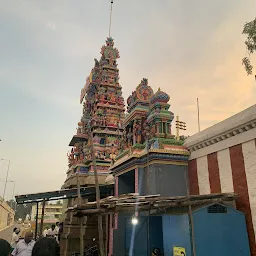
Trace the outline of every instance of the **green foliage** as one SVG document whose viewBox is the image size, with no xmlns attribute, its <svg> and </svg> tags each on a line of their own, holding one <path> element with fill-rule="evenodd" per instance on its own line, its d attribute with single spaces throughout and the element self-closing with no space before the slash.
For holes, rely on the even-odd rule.
<svg viewBox="0 0 256 256">
<path fill-rule="evenodd" d="M 28 213 L 29 215 L 31 214 L 32 206 L 34 204 L 16 204 L 16 201 L 13 200 L 7 201 L 7 204 L 15 210 L 16 207 L 15 216 L 15 220 L 18 220 L 20 218 L 25 219 L 25 218 Z"/>
<path fill-rule="evenodd" d="M 249 56 L 255 52 L 256 50 L 256 17 L 254 20 L 245 24 L 244 27 L 242 34 L 248 35 L 247 36 L 247 38 L 245 42 L 246 48 Z M 248 57 L 244 57 L 242 60 L 242 64 L 243 64 L 248 75 L 251 75 L 252 73 L 253 66 L 251 65 L 250 60 Z"/>
<path fill-rule="evenodd" d="M 252 66 L 250 61 L 248 57 L 244 57 L 242 60 L 242 64 L 243 64 L 248 75 L 251 75 L 252 73 L 253 66 Z"/>
</svg>

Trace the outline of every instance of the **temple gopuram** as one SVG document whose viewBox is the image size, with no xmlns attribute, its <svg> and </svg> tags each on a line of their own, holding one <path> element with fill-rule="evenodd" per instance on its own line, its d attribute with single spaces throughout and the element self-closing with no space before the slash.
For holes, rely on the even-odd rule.
<svg viewBox="0 0 256 256">
<path fill-rule="evenodd" d="M 95 164 L 98 177 L 99 185 L 105 184 L 109 168 L 115 159 L 118 152 L 118 147 L 120 147 L 120 139 L 123 133 L 123 124 L 125 108 L 124 107 L 124 100 L 122 96 L 122 88 L 119 82 L 119 71 L 117 67 L 117 60 L 119 57 L 119 51 L 114 46 L 114 42 L 112 38 L 107 38 L 106 43 L 101 49 L 101 57 L 99 61 L 95 59 L 95 64 L 89 76 L 86 80 L 85 86 L 81 91 L 80 102 L 83 106 L 83 112 L 81 120 L 78 123 L 77 131 L 70 142 L 71 150 L 68 154 L 68 166 L 67 177 L 61 189 L 75 188 L 79 185 L 81 187 L 91 187 L 95 185 L 94 168 L 93 160 L 95 160 Z M 66 214 L 64 225 L 64 232 L 62 237 L 61 246 L 62 255 L 70 255 L 71 253 L 79 251 L 79 231 L 80 233 L 79 219 L 71 214 Z M 97 227 L 97 218 L 92 218 L 84 222 L 84 228 L 86 224 L 86 233 L 84 234 L 85 246 L 91 243 L 94 237 L 98 238 Z M 77 198 L 68 200 L 67 208 L 78 203 Z M 93 146 L 94 158 L 92 156 L 92 142 Z"/>
</svg>

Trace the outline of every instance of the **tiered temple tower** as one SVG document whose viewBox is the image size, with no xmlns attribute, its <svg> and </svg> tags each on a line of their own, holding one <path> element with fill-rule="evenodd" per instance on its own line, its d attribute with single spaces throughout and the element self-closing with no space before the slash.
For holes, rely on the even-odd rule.
<svg viewBox="0 0 256 256">
<path fill-rule="evenodd" d="M 101 57 L 99 61 L 95 59 L 94 67 L 86 81 L 85 87 L 81 90 L 80 103 L 83 104 L 83 115 L 78 125 L 77 132 L 73 137 L 69 145 L 73 147 L 68 155 L 69 167 L 67 174 L 67 178 L 62 188 L 75 188 L 78 184 L 82 187 L 91 186 L 95 185 L 93 160 L 91 143 L 93 143 L 94 152 L 94 156 L 100 186 L 105 184 L 110 165 L 114 162 L 120 146 L 120 139 L 123 133 L 124 105 L 124 100 L 122 96 L 122 88 L 119 83 L 119 70 L 116 62 L 119 57 L 119 51 L 114 46 L 113 38 L 107 38 L 106 43 L 101 49 Z M 73 252 L 79 252 L 79 224 L 78 219 L 71 214 L 67 214 L 64 224 L 64 232 L 61 245 L 63 253 L 65 250 L 67 255 Z M 98 238 L 96 219 L 91 218 L 86 224 L 85 245 L 90 244 L 93 238 Z M 67 206 L 72 206 L 77 204 L 77 199 L 70 199 Z"/>
</svg>

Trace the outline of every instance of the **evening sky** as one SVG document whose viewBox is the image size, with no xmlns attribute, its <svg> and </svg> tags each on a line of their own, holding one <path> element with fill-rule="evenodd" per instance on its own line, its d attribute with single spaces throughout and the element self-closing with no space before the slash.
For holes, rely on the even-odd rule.
<svg viewBox="0 0 256 256">
<path fill-rule="evenodd" d="M 100 49 L 108 35 L 109 15 L 109 0 L 78 0 L 74 1 L 62 0 L 1 0 L 0 17 L 1 38 L 0 43 L 1 55 L 0 60 L 0 140 L 0 157 L 11 159 L 10 172 L 10 180 L 16 179 L 16 194 L 30 193 L 59 189 L 66 178 L 68 144 L 74 134 L 82 112 L 82 107 L 79 103 L 80 91 L 94 63 L 94 58 L 100 58 Z M 187 123 L 187 135 L 192 135 L 197 132 L 197 121 L 196 98 L 200 100 L 201 129 L 206 128 L 254 104 L 256 96 L 256 83 L 253 76 L 247 76 L 241 64 L 241 59 L 246 53 L 244 45 L 245 37 L 241 34 L 244 23 L 255 18 L 256 1 L 226 0 L 207 1 L 203 0 L 116 0 L 113 7 L 112 30 L 111 34 L 115 41 L 115 46 L 119 49 L 121 58 L 118 62 L 120 71 L 120 82 L 123 87 L 123 95 L 126 100 L 144 76 L 155 92 L 159 87 L 170 95 L 171 110 Z M 2 193 L 7 165 L 7 161 L 1 161 L 0 166 L 0 196 Z M 7 197 L 12 195 L 12 184 L 8 184 Z"/>
</svg>

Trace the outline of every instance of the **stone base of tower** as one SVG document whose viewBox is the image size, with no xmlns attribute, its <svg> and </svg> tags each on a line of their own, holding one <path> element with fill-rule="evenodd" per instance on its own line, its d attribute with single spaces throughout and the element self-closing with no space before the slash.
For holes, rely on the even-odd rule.
<svg viewBox="0 0 256 256">
<path fill-rule="evenodd" d="M 80 218 L 72 215 L 74 214 L 70 212 L 65 214 L 65 217 L 63 225 L 63 232 L 61 236 L 60 241 L 61 256 L 70 256 L 74 253 L 79 253 L 80 249 L 80 232 L 81 222 Z M 82 219 L 83 225 L 84 247 L 87 248 L 95 244 L 98 244 L 98 226 L 97 215 L 92 217 L 83 217 Z M 87 174 L 76 174 L 68 177 L 61 189 L 76 188 L 77 186 L 77 175 L 80 187 L 91 187 L 95 185 L 94 175 Z M 99 185 L 105 185 L 105 181 L 108 175 L 104 174 L 98 174 Z M 72 199 L 68 199 L 67 208 L 78 204 L 78 198 L 74 198 Z M 106 222 L 104 216 L 103 219 L 104 243 L 106 243 Z M 84 204 L 87 202 L 87 198 L 83 198 L 81 203 Z M 92 199 L 94 202 L 95 198 Z M 92 240 L 95 239 L 95 241 Z"/>
<path fill-rule="evenodd" d="M 61 251 L 60 255 L 63 256 L 70 256 L 74 253 L 79 253 L 80 249 L 80 221 L 77 217 L 73 217 L 72 222 L 71 222 L 67 220 L 64 222 L 64 226 L 63 235 L 61 236 L 60 247 Z M 84 248 L 92 247 L 95 243 L 98 244 L 98 225 L 97 216 L 86 218 L 85 216 L 83 219 L 83 226 L 84 244 Z M 104 217 L 103 219 L 104 242 L 105 245 L 106 243 L 106 223 Z"/>
<path fill-rule="evenodd" d="M 80 186 L 93 186 L 95 185 L 95 181 L 94 174 L 90 174 L 80 174 L 72 175 L 68 177 L 62 187 L 62 189 L 75 188 L 77 187 L 77 176 L 75 175 L 78 175 L 79 182 Z M 105 181 L 108 175 L 109 174 L 102 174 L 98 173 L 98 179 L 99 185 L 105 185 Z"/>
</svg>

